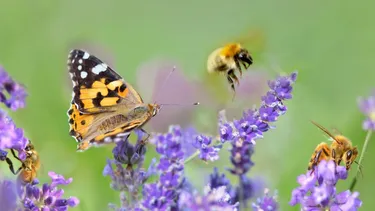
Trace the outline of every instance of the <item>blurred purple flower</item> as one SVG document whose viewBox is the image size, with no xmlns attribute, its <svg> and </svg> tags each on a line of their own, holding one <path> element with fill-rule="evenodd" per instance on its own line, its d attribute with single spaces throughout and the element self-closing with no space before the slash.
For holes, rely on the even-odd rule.
<svg viewBox="0 0 375 211">
<path fill-rule="evenodd" d="M 19 189 L 16 182 L 9 180 L 0 180 L 0 200 L 1 210 L 6 211 L 11 211 L 20 210 L 22 209 L 17 208 L 19 204 L 18 194 L 17 190 Z"/>
<path fill-rule="evenodd" d="M 256 211 L 277 211 L 279 207 L 277 200 L 277 193 L 275 190 L 275 194 L 272 196 L 269 195 L 269 193 L 268 189 L 265 189 L 265 192 L 263 197 L 257 199 L 255 203 L 252 204 L 253 210 Z"/>
<path fill-rule="evenodd" d="M 0 150 L 11 149 L 17 150 L 18 152 L 18 157 L 22 160 L 26 159 L 26 155 L 25 148 L 28 143 L 28 139 L 24 136 L 24 132 L 21 128 L 17 128 L 16 126 L 12 120 L 4 111 L 0 110 Z"/>
<path fill-rule="evenodd" d="M 184 168 L 184 164 L 183 161 L 184 155 L 181 144 L 183 140 L 183 132 L 179 126 L 170 126 L 168 134 L 159 134 L 154 137 L 156 144 L 156 151 L 161 155 L 159 163 L 157 166 L 160 176 L 159 181 L 155 183 L 147 184 L 144 186 L 143 195 L 144 196 L 143 205 L 147 210 L 165 210 L 165 209 L 177 206 L 177 200 L 184 182 L 183 172 Z"/>
<path fill-rule="evenodd" d="M 59 175 L 53 172 L 48 173 L 52 180 L 51 184 L 46 183 L 41 186 L 43 187 L 38 187 L 39 182 L 36 178 L 31 184 L 25 184 L 24 191 L 21 195 L 21 199 L 23 206 L 26 210 L 66 210 L 70 207 L 74 207 L 78 205 L 80 201 L 76 197 L 62 198 L 64 191 L 56 186 L 63 185 L 67 185 L 72 182 L 72 178 L 66 179 L 61 175 Z"/>
<path fill-rule="evenodd" d="M 311 176 L 311 171 L 309 171 L 305 174 L 299 176 L 297 180 L 300 186 L 292 191 L 292 197 L 289 203 L 292 207 L 300 203 L 303 210 L 320 210 L 328 207 L 331 210 L 356 210 L 362 205 L 362 201 L 358 197 L 359 193 L 357 192 L 352 193 L 348 190 L 340 193 L 336 193 L 336 185 L 339 180 L 346 180 L 348 173 L 344 166 L 338 166 L 332 161 L 328 161 L 322 160 L 318 165 L 317 169 Z"/>
<path fill-rule="evenodd" d="M 4 103 L 6 106 L 14 111 L 25 106 L 25 99 L 27 96 L 27 94 L 24 88 L 13 80 L 4 69 L 1 65 L 0 68 L 0 102 Z M 9 97 L 6 96 L 9 95 Z"/>
<path fill-rule="evenodd" d="M 179 202 L 178 200 L 179 208 L 182 210 L 217 210 L 232 211 L 237 209 L 238 203 L 234 204 L 234 205 L 230 203 L 230 196 L 226 190 L 226 186 L 223 186 L 215 188 L 211 188 L 210 186 L 206 186 L 204 191 L 204 195 L 200 197 L 197 193 L 192 194 L 189 192 L 183 191 L 180 195 Z"/>
<path fill-rule="evenodd" d="M 361 97 L 358 99 L 358 103 L 360 110 L 364 113 L 367 118 L 366 119 L 363 123 L 363 129 L 366 130 L 375 130 L 375 90 L 372 95 L 371 95 L 366 98 Z"/>
<path fill-rule="evenodd" d="M 154 159 L 146 172 L 143 168 L 144 157 L 146 149 L 142 143 L 142 138 L 144 134 L 141 130 L 136 130 L 137 137 L 137 141 L 135 145 L 131 144 L 128 139 L 129 135 L 123 137 L 124 140 L 117 142 L 115 147 L 113 150 L 114 160 L 107 159 L 107 164 L 103 171 L 103 176 L 110 176 L 112 180 L 111 183 L 111 188 L 117 191 L 120 191 L 121 208 L 117 208 L 117 206 L 112 203 L 108 206 L 114 210 L 120 210 L 123 208 L 131 209 L 135 209 L 141 206 L 138 192 L 140 187 L 144 184 L 151 175 L 155 173 L 155 161 Z M 131 193 L 130 194 L 131 199 L 126 197 L 125 192 Z"/>
</svg>

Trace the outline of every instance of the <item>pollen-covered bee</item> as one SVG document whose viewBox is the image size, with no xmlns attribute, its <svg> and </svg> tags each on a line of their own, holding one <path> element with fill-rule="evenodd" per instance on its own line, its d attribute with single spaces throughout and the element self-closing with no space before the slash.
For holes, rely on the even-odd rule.
<svg viewBox="0 0 375 211">
<path fill-rule="evenodd" d="M 253 59 L 247 50 L 237 43 L 231 43 L 219 48 L 214 50 L 208 57 L 207 64 L 207 69 L 209 73 L 225 73 L 228 81 L 233 91 L 235 92 L 234 81 L 238 86 L 239 81 L 234 71 L 239 71 L 241 77 L 242 75 L 242 64 L 246 70 L 253 62 Z"/>
<path fill-rule="evenodd" d="M 11 149 L 12 155 L 23 164 L 19 167 L 17 171 L 14 170 L 13 164 L 9 158 L 6 159 L 6 163 L 7 162 L 12 173 L 16 175 L 19 173 L 18 178 L 21 182 L 26 183 L 31 183 L 37 176 L 37 171 L 39 170 L 40 166 L 40 161 L 39 156 L 35 149 L 33 144 L 29 141 L 29 144 L 25 147 L 26 155 L 26 159 L 23 161 L 16 155 L 13 149 Z"/>
<path fill-rule="evenodd" d="M 352 142 L 346 137 L 342 135 L 334 135 L 325 128 L 317 123 L 312 121 L 312 123 L 328 135 L 328 136 L 334 140 L 330 146 L 327 143 L 323 142 L 318 145 L 312 155 L 308 166 L 308 170 L 312 170 L 311 174 L 314 172 L 315 168 L 321 160 L 334 160 L 337 165 L 340 165 L 341 161 L 343 161 L 347 170 L 349 170 L 352 164 L 355 160 L 358 155 L 357 147 L 352 147 Z"/>
</svg>

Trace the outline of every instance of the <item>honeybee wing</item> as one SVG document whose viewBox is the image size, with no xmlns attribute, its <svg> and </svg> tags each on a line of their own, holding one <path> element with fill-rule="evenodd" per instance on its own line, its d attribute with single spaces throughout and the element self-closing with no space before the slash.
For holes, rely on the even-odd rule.
<svg viewBox="0 0 375 211">
<path fill-rule="evenodd" d="M 73 89 L 71 105 L 68 111 L 70 130 L 70 135 L 74 137 L 79 144 L 78 149 L 83 150 L 87 149 L 93 144 L 98 145 L 117 140 L 116 137 L 125 137 L 134 128 L 143 123 L 142 120 L 133 119 L 129 116 L 121 118 L 121 127 L 108 131 L 103 134 L 98 130 L 99 123 L 104 120 L 113 117 L 120 112 L 124 115 L 132 111 L 136 107 L 144 104 L 143 100 L 133 87 L 111 68 L 99 59 L 85 51 L 76 49 L 70 52 L 68 60 L 68 67 L 73 85 Z M 108 137 L 107 141 L 103 141 Z"/>
<path fill-rule="evenodd" d="M 341 144 L 341 142 L 339 142 L 331 132 L 319 124 L 311 120 L 312 123 L 325 133 L 331 138 L 339 144 Z"/>
</svg>

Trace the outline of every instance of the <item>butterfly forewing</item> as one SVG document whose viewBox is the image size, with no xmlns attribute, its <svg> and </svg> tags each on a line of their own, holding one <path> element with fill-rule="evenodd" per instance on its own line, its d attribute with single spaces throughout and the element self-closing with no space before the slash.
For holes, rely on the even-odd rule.
<svg viewBox="0 0 375 211">
<path fill-rule="evenodd" d="M 72 50 L 69 55 L 68 62 L 68 68 L 73 84 L 73 90 L 71 106 L 68 112 L 70 128 L 70 135 L 74 137 L 80 144 L 78 149 L 85 150 L 91 145 L 100 145 L 107 142 L 115 142 L 120 140 L 131 132 L 135 127 L 145 122 L 141 119 L 132 119 L 132 115 L 126 115 L 136 107 L 143 104 L 143 100 L 130 84 L 126 83 L 124 79 L 106 64 L 96 57 L 83 50 Z"/>
</svg>

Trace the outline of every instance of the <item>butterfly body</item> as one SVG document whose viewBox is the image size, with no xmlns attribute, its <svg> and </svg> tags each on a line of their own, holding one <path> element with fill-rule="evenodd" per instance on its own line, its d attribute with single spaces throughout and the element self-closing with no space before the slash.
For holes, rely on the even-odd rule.
<svg viewBox="0 0 375 211">
<path fill-rule="evenodd" d="M 156 115 L 160 108 L 159 104 L 145 104 L 140 96 L 129 83 L 125 82 L 124 79 L 106 64 L 94 56 L 82 50 L 72 50 L 69 55 L 68 66 L 73 84 L 73 94 L 71 106 L 68 112 L 70 128 L 70 135 L 74 137 L 79 144 L 77 149 L 82 151 L 87 149 L 93 145 L 99 146 L 106 143 L 117 142 L 122 140 L 134 129 L 141 129 L 143 125 Z"/>
</svg>

